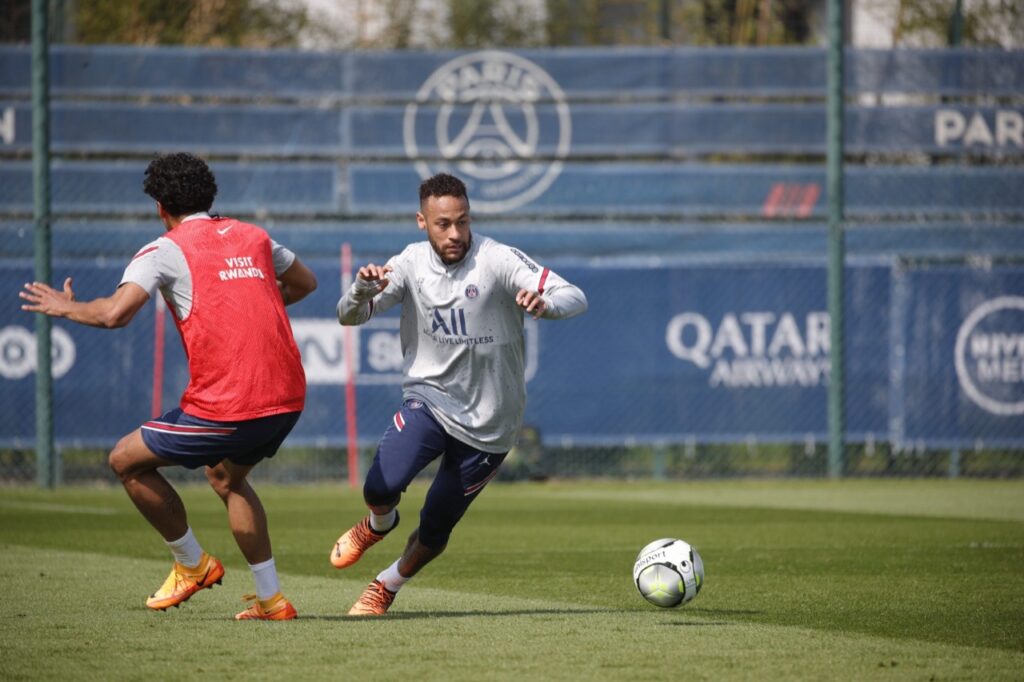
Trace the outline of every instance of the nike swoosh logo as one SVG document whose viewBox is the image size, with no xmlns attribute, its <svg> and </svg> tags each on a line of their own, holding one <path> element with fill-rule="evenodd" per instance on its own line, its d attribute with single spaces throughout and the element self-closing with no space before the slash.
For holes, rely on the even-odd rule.
<svg viewBox="0 0 1024 682">
<path fill-rule="evenodd" d="M 208 566 L 207 570 L 202 577 L 198 582 L 199 585 L 204 586 L 206 585 L 206 582 L 210 574 L 210 569 Z"/>
<path fill-rule="evenodd" d="M 219 235 L 223 235 L 227 233 L 230 229 L 232 229 L 233 225 L 229 225 L 228 227 L 222 229 L 218 229 L 216 230 Z"/>
</svg>

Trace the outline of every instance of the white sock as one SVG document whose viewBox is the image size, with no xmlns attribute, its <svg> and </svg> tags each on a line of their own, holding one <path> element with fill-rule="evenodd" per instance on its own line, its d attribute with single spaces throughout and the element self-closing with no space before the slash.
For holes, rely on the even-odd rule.
<svg viewBox="0 0 1024 682">
<path fill-rule="evenodd" d="M 255 581 L 257 596 L 260 600 L 266 600 L 281 591 L 274 558 L 268 560 L 254 565 L 249 565 Z"/>
<path fill-rule="evenodd" d="M 387 532 L 394 526 L 397 515 L 397 508 L 393 508 L 388 514 L 378 515 L 371 511 L 369 515 L 370 519 L 370 525 L 373 530 L 379 533 Z"/>
<path fill-rule="evenodd" d="M 197 567 L 201 562 L 203 551 L 200 545 L 194 535 L 190 526 L 188 528 L 185 535 L 178 539 L 173 541 L 164 541 L 170 549 L 176 561 L 186 567 L 191 568 Z"/>
<path fill-rule="evenodd" d="M 385 569 L 377 576 L 377 580 L 381 582 L 390 592 L 397 592 L 410 578 L 401 575 L 398 569 L 398 565 L 400 560 L 396 560 L 392 565 Z"/>
</svg>

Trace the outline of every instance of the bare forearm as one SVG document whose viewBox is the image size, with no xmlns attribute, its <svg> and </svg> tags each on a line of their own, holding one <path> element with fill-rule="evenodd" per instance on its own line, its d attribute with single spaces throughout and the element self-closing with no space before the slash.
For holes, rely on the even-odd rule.
<svg viewBox="0 0 1024 682">
<path fill-rule="evenodd" d="M 312 290 L 306 287 L 295 286 L 283 282 L 279 282 L 279 287 L 285 307 L 291 305 L 305 298 Z"/>
<path fill-rule="evenodd" d="M 277 283 L 285 306 L 295 303 L 305 298 L 317 288 L 317 281 L 314 273 L 297 258 L 288 269 L 279 276 Z"/>
<path fill-rule="evenodd" d="M 22 310 L 70 320 L 77 323 L 102 328 L 116 328 L 125 326 L 149 298 L 149 294 L 137 284 L 129 282 L 121 285 L 112 296 L 81 302 L 76 300 L 72 287 L 72 278 L 65 279 L 63 291 L 59 291 L 44 283 L 38 282 L 26 283 L 24 289 L 18 295 L 26 302 L 21 306 Z"/>
<path fill-rule="evenodd" d="M 130 315 L 119 314 L 117 307 L 112 297 L 106 297 L 83 302 L 75 301 L 66 302 L 57 310 L 49 314 L 55 317 L 61 317 L 77 323 L 95 327 L 111 329 L 125 326 L 131 319 Z"/>
</svg>

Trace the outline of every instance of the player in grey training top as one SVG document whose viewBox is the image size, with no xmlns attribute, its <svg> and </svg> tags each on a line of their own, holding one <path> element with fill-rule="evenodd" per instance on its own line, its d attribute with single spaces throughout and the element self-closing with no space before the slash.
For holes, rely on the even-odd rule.
<svg viewBox="0 0 1024 682">
<path fill-rule="evenodd" d="M 373 581 L 350 611 L 350 615 L 384 615 L 402 584 L 443 551 L 453 528 L 478 493 L 494 475 L 509 449 L 515 444 L 525 409 L 525 379 L 524 314 L 554 320 L 584 313 L 588 304 L 582 291 L 516 249 L 470 232 L 469 202 L 464 184 L 454 176 L 440 173 L 421 184 L 418 226 L 427 233 L 427 241 L 411 245 L 384 265 L 369 264 L 361 268 L 354 283 L 337 304 L 338 319 L 344 325 L 360 324 L 397 304 L 402 304 L 400 333 L 403 356 L 403 404 L 382 438 L 364 485 L 364 498 L 371 513 L 338 539 L 330 558 L 337 568 L 349 567 L 398 523 L 397 505 L 406 486 L 424 467 L 439 456 L 444 456 L 420 515 L 420 526 L 413 532 L 402 556 Z"/>
</svg>

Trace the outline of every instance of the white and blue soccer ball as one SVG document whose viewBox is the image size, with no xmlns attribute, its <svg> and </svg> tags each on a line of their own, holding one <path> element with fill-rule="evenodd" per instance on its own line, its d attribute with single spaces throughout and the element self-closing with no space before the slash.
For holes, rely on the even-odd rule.
<svg viewBox="0 0 1024 682">
<path fill-rule="evenodd" d="M 676 607 L 691 601 L 700 591 L 704 582 L 704 570 L 703 561 L 698 552 L 688 543 L 680 539 L 664 538 L 649 543 L 640 552 L 633 567 L 633 576 L 634 582 L 641 595 L 649 602 L 657 606 L 667 608 Z"/>
</svg>

